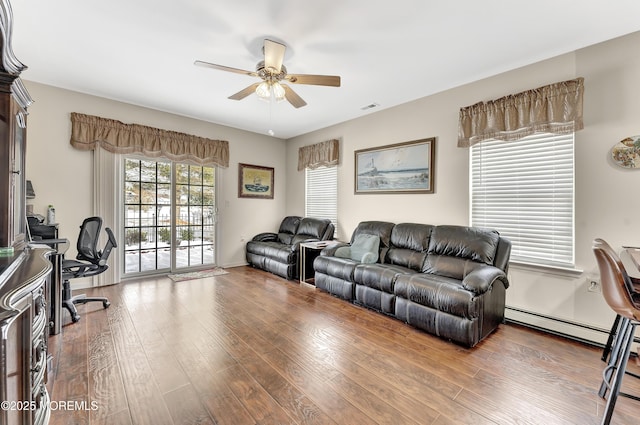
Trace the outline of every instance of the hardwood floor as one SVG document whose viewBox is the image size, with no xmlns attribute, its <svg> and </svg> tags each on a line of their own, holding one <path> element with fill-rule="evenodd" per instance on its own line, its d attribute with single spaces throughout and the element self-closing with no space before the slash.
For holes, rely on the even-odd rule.
<svg viewBox="0 0 640 425">
<path fill-rule="evenodd" d="M 466 349 L 424 333 L 399 321 L 342 301 L 318 290 L 246 267 L 228 268 L 230 274 L 175 283 L 167 278 L 136 281 L 85 291 L 110 297 L 111 308 L 104 310 L 99 302 L 80 306 L 81 321 L 72 325 L 66 311 L 63 332 L 49 340 L 54 360 L 49 383 L 53 411 L 50 424 L 234 424 L 580 424 L 599 424 L 605 402 L 597 396 L 603 366 L 598 349 L 507 323 L 473 349 Z M 640 402 L 619 397 L 612 424 L 636 424 L 640 422 Z M 628 377 L 622 390 L 640 395 L 640 381 Z M 640 373 L 635 359 L 629 368 Z"/>
</svg>

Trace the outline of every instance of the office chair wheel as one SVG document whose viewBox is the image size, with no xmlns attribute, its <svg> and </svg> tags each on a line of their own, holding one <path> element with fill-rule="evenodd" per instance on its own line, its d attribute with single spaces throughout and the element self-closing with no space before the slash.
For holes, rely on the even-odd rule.
<svg viewBox="0 0 640 425">
<path fill-rule="evenodd" d="M 105 301 L 103 301 L 103 308 L 105 309 L 107 308 L 111 305 L 109 301 L 107 300 Z"/>
<path fill-rule="evenodd" d="M 71 317 L 73 323 L 77 323 L 80 320 L 81 316 L 77 313 L 73 314 L 72 312 Z"/>
</svg>

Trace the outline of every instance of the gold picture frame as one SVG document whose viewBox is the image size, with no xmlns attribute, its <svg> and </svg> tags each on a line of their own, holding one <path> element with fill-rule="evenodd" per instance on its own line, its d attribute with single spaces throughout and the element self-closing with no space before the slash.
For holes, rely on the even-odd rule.
<svg viewBox="0 0 640 425">
<path fill-rule="evenodd" d="M 436 138 L 423 139 L 355 151 L 355 163 L 354 190 L 355 194 L 382 194 L 415 193 L 430 194 L 435 192 L 434 179 L 435 148 Z"/>
<path fill-rule="evenodd" d="M 238 198 L 249 198 L 274 199 L 274 168 L 248 164 L 239 163 L 238 188 Z"/>
</svg>

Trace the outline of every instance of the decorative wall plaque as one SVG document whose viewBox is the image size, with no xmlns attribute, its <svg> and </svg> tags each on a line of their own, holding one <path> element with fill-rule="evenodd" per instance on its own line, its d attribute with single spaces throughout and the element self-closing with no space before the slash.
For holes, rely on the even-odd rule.
<svg viewBox="0 0 640 425">
<path fill-rule="evenodd" d="M 640 135 L 628 137 L 618 143 L 612 148 L 611 153 L 613 161 L 620 167 L 633 169 L 636 168 L 640 168 Z"/>
</svg>

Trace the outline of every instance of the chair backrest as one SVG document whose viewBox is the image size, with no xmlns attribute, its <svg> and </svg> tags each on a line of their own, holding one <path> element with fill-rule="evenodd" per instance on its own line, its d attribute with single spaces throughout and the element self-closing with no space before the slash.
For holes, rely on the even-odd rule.
<svg viewBox="0 0 640 425">
<path fill-rule="evenodd" d="M 102 253 L 97 250 L 97 245 L 102 225 L 102 217 L 90 217 L 85 219 L 80 227 L 80 232 L 77 243 L 77 259 L 87 261 L 94 264 L 98 264 Z"/>
<path fill-rule="evenodd" d="M 333 225 L 329 219 L 324 219 L 308 217 L 305 217 L 300 220 L 297 230 L 292 240 L 292 244 L 294 244 L 306 240 L 324 240 L 328 238 L 333 239 L 334 228 Z"/>
<path fill-rule="evenodd" d="M 619 257 L 607 242 L 599 238 L 594 240 L 593 245 L 593 249 L 598 265 L 600 273 L 602 292 L 607 303 L 617 314 L 630 319 L 640 320 L 640 306 L 634 302 L 631 294 L 634 290 L 630 279 Z"/>
<path fill-rule="evenodd" d="M 282 243 L 288 245 L 292 244 L 292 240 L 298 229 L 302 217 L 296 216 L 286 216 L 282 221 L 279 228 L 278 233 L 278 240 Z"/>
</svg>

